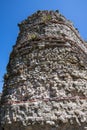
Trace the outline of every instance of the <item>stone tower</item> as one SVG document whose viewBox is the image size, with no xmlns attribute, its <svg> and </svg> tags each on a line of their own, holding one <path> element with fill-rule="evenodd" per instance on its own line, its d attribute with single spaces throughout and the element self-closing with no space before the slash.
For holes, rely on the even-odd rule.
<svg viewBox="0 0 87 130">
<path fill-rule="evenodd" d="M 10 56 L 9 62 L 7 66 L 7 72 L 4 77 L 4 84 L 2 96 L 1 101 L 1 130 L 60 130 L 87 130 L 87 46 L 80 36 L 77 29 L 74 28 L 73 24 L 69 21 L 57 11 L 39 11 L 34 14 L 19 24 L 20 31 L 17 40 L 16 44 L 13 48 L 13 50 Z"/>
</svg>

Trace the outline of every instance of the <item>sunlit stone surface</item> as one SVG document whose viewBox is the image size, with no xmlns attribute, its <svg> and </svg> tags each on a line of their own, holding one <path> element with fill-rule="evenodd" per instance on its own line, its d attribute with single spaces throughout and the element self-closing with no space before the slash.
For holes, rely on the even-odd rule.
<svg viewBox="0 0 87 130">
<path fill-rule="evenodd" d="M 18 35 L 16 43 L 10 56 L 9 62 L 7 66 L 7 72 L 4 77 L 4 85 L 2 94 L 0 111 L 1 115 L 1 126 L 0 130 L 87 130 L 87 62 L 87 46 L 81 38 L 78 32 L 74 27 L 72 23 L 69 21 L 57 11 L 39 11 L 34 14 L 19 24 L 20 31 Z"/>
</svg>

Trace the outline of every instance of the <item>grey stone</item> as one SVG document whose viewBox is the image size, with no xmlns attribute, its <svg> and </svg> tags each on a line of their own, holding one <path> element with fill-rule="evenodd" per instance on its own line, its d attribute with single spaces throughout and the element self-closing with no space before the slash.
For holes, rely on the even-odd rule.
<svg viewBox="0 0 87 130">
<path fill-rule="evenodd" d="M 0 116 L 1 127 L 5 130 L 45 130 L 43 129 L 50 130 L 87 130 L 87 46 L 85 42 L 81 38 L 78 32 L 74 27 L 73 24 L 58 12 L 50 11 L 39 11 L 29 17 L 21 23 L 19 25 L 20 31 L 16 43 L 10 56 L 9 62 L 7 66 L 7 72 L 4 77 L 4 84 L 1 101 Z"/>
</svg>

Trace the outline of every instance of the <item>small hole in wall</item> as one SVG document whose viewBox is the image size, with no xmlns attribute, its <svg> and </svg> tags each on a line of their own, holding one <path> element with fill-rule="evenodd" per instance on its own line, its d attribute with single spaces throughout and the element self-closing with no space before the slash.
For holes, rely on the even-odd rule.
<svg viewBox="0 0 87 130">
<path fill-rule="evenodd" d="M 56 130 L 56 128 L 54 127 L 52 127 L 51 130 Z"/>
</svg>

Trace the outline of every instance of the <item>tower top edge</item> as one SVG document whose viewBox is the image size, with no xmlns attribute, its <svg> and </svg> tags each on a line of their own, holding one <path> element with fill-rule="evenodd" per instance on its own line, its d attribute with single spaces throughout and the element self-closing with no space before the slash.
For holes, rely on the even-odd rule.
<svg viewBox="0 0 87 130">
<path fill-rule="evenodd" d="M 63 15 L 61 14 L 59 10 L 54 10 L 56 11 L 52 10 L 39 10 L 37 11 L 36 12 L 29 16 L 24 20 L 19 23 L 18 24 L 19 28 L 23 25 L 27 24 L 31 24 L 35 21 L 37 20 L 37 24 L 39 21 L 44 21 L 48 20 L 48 21 L 52 19 L 53 20 L 61 21 L 66 23 L 66 22 L 71 25 L 72 25 L 74 24 Z"/>
</svg>

